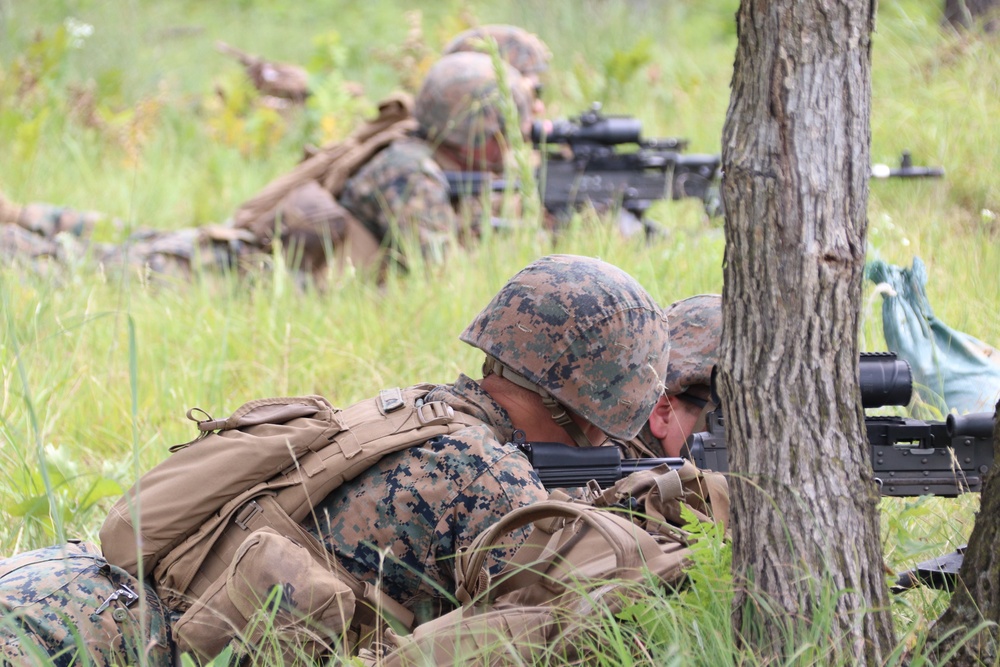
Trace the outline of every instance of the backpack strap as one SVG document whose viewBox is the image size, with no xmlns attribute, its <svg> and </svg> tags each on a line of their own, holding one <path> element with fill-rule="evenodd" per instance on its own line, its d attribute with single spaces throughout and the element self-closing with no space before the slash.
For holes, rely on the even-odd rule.
<svg viewBox="0 0 1000 667">
<path fill-rule="evenodd" d="M 345 140 L 323 146 L 317 153 L 298 164 L 295 168 L 271 181 L 256 195 L 242 204 L 234 215 L 234 226 L 252 231 L 259 236 L 274 231 L 262 228 L 270 225 L 273 229 L 273 211 L 280 201 L 290 192 L 309 181 L 318 181 L 337 198 L 347 178 L 376 153 L 393 141 L 409 134 L 417 129 L 417 122 L 411 116 L 412 100 L 404 93 L 398 93 L 380 102 L 378 117 L 361 125 Z"/>
<path fill-rule="evenodd" d="M 358 599 L 368 602 L 370 607 L 393 616 L 404 626 L 412 624 L 412 614 L 386 596 L 376 587 L 368 586 L 347 574 L 332 555 L 298 524 L 311 514 L 315 505 L 343 483 L 362 473 L 387 455 L 470 426 L 484 425 L 482 421 L 452 408 L 442 401 L 426 401 L 425 397 L 435 385 L 423 384 L 407 388 L 383 390 L 379 395 L 331 415 L 334 424 L 323 432 L 322 442 L 312 446 L 280 473 L 262 481 L 227 502 L 223 508 L 163 557 L 152 572 L 158 588 L 175 605 L 201 597 L 224 572 L 246 538 L 255 531 L 269 528 L 306 546 L 317 560 L 323 561 L 350 585 Z M 227 420 L 209 423 L 217 429 L 220 423 L 241 424 L 271 406 L 266 403 L 240 410 Z"/>
</svg>

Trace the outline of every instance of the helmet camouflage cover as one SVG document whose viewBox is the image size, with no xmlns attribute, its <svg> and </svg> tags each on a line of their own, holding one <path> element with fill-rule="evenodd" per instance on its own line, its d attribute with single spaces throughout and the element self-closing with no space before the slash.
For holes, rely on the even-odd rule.
<svg viewBox="0 0 1000 667">
<path fill-rule="evenodd" d="M 500 24 L 492 24 L 464 31 L 451 40 L 442 52 L 447 55 L 451 53 L 473 51 L 483 51 L 482 39 L 490 36 L 496 40 L 500 56 L 523 75 L 534 75 L 547 69 L 552 54 L 545 43 L 535 35 L 517 26 Z"/>
<path fill-rule="evenodd" d="M 596 259 L 569 255 L 550 255 L 533 262 L 508 281 L 461 335 L 461 340 L 478 348 L 553 396 L 561 404 L 613 437 L 625 440 L 634 437 L 648 417 L 661 392 L 669 351 L 668 328 L 664 313 L 636 280 L 617 267 Z"/>
<path fill-rule="evenodd" d="M 665 393 L 669 395 L 681 394 L 694 386 L 710 387 L 712 369 L 718 363 L 722 324 L 721 295 L 698 295 L 671 304 L 665 311 L 670 329 L 671 348 L 665 382 Z"/>
<path fill-rule="evenodd" d="M 503 116 L 503 106 L 491 57 L 481 53 L 462 52 L 445 56 L 432 66 L 415 100 L 413 113 L 427 141 L 472 149 L 480 147 L 496 134 L 506 134 Z M 530 121 L 530 99 L 520 74 L 508 65 L 503 65 L 506 69 L 506 78 L 521 126 L 525 128 Z"/>
</svg>

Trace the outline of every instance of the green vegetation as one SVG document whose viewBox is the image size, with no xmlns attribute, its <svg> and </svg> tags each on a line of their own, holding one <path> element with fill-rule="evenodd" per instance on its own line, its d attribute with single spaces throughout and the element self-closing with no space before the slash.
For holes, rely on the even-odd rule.
<svg viewBox="0 0 1000 667">
<path fill-rule="evenodd" d="M 98 228 L 96 238 L 117 241 L 135 227 L 176 228 L 223 220 L 247 197 L 298 160 L 303 146 L 342 137 L 393 87 L 416 85 L 446 40 L 473 22 L 515 22 L 541 35 L 555 54 L 544 88 L 550 116 L 571 116 L 598 99 L 607 111 L 640 117 L 647 136 L 687 136 L 692 152 L 718 153 L 735 47 L 735 0 L 646 0 L 381 2 L 257 0 L 127 0 L 0 0 L 0 190 L 16 202 L 45 201 L 106 212 L 123 223 Z M 585 215 L 553 244 L 529 232 L 494 236 L 440 268 L 419 269 L 377 288 L 347 275 L 325 292 L 300 287 L 281 269 L 250 281 L 208 276 L 188 285 L 129 274 L 74 270 L 53 278 L 0 270 L 0 553 L 6 555 L 72 536 L 95 539 L 106 508 L 140 473 L 166 456 L 169 444 L 190 440 L 195 430 L 182 416 L 195 405 L 220 415 L 257 396 L 318 393 L 343 406 L 385 387 L 478 374 L 479 355 L 456 337 L 512 272 L 548 251 L 597 255 L 632 272 L 663 304 L 696 293 L 722 291 L 723 223 L 705 218 L 697 201 L 657 205 L 650 214 L 671 233 L 655 243 L 621 239 L 611 225 Z M 944 322 L 994 344 L 1000 342 L 1000 182 L 1000 128 L 1000 46 L 995 38 L 956 36 L 939 27 L 940 3 L 882 0 L 874 40 L 872 160 L 891 163 L 909 148 L 918 164 L 946 166 L 944 181 L 872 182 L 868 254 L 906 265 L 917 255 L 928 263 L 930 301 Z M 638 602 L 628 613 L 644 622 L 641 637 L 603 623 L 603 664 L 724 664 L 758 664 L 763 659 L 741 651 L 728 633 L 727 550 L 707 539 L 688 591 Z M 883 500 L 883 529 L 888 564 L 900 569 L 965 542 L 978 498 Z M 269 58 L 308 66 L 316 93 L 301 112 L 280 112 L 261 104 L 236 62 L 213 50 L 217 39 Z M 915 590 L 894 602 L 903 649 L 921 650 L 923 633 L 948 601 L 938 593 Z M 861 349 L 883 349 L 878 296 L 866 286 Z M 825 664 L 830 638 L 817 631 L 801 637 L 802 652 L 793 664 Z M 349 81 L 363 86 L 363 96 L 352 94 Z"/>
</svg>

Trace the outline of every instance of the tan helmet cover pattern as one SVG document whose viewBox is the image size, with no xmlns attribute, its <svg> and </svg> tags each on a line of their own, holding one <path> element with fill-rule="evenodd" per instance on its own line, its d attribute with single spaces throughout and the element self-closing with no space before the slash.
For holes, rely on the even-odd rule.
<svg viewBox="0 0 1000 667">
<path fill-rule="evenodd" d="M 413 113 L 426 139 L 432 143 L 441 143 L 460 148 L 476 149 L 481 147 L 496 134 L 506 134 L 502 111 L 503 107 L 492 60 L 487 54 L 469 52 L 461 52 L 445 56 L 432 66 L 415 100 Z M 506 76 L 521 127 L 525 127 L 530 121 L 530 97 L 519 73 L 505 63 Z"/>
<path fill-rule="evenodd" d="M 722 308 L 720 295 L 706 294 L 687 298 L 676 302 L 667 307 L 665 311 L 670 329 L 671 348 L 665 382 L 665 393 L 669 395 L 681 394 L 694 386 L 711 386 L 711 375 L 713 367 L 718 363 L 722 326 Z"/>
<path fill-rule="evenodd" d="M 601 260 L 571 255 L 550 255 L 535 261 L 513 277 L 462 333 L 461 340 L 487 353 L 552 395 L 556 400 L 611 436 L 625 441 L 635 436 L 648 417 L 661 392 L 669 351 L 668 327 L 664 313 L 636 280 L 620 269 Z"/>
<path fill-rule="evenodd" d="M 478 27 L 460 33 L 447 44 L 443 51 L 445 55 L 458 52 L 484 51 L 482 41 L 489 36 L 496 40 L 500 56 L 522 74 L 533 75 L 546 70 L 551 57 L 551 52 L 545 43 L 536 35 L 516 26 L 501 24 L 492 24 Z"/>
</svg>

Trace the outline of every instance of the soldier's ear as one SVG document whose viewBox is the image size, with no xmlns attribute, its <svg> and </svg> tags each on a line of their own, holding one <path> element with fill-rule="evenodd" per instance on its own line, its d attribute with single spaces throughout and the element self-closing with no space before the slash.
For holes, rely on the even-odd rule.
<svg viewBox="0 0 1000 667">
<path fill-rule="evenodd" d="M 668 426 L 671 421 L 673 414 L 673 406 L 670 397 L 662 394 L 654 407 L 649 418 L 650 431 L 655 438 L 660 439 L 667 437 L 668 431 Z"/>
</svg>

